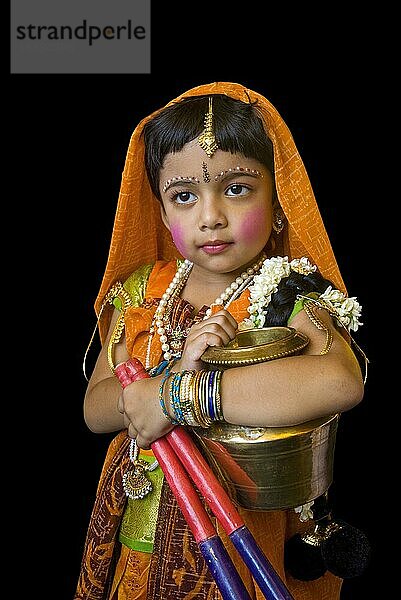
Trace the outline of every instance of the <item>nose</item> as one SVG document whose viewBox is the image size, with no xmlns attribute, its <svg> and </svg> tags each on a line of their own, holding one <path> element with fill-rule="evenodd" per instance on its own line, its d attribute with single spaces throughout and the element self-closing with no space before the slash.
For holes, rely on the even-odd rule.
<svg viewBox="0 0 401 600">
<path fill-rule="evenodd" d="M 199 204 L 199 219 L 198 221 L 200 230 L 212 229 L 220 229 L 226 227 L 228 223 L 227 218 L 224 211 L 224 207 L 220 198 L 212 196 L 206 197 Z"/>
</svg>

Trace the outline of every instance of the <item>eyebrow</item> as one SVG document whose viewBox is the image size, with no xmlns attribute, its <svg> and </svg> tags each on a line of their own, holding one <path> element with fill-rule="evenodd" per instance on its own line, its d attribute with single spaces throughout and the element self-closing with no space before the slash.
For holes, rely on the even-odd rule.
<svg viewBox="0 0 401 600">
<path fill-rule="evenodd" d="M 162 192 L 164 193 L 171 187 L 175 185 L 179 185 L 183 183 L 191 184 L 195 184 L 200 183 L 199 179 L 197 177 L 193 177 L 189 176 L 190 177 L 176 176 L 178 177 L 173 177 L 165 182 L 164 187 L 163 185 Z"/>
<path fill-rule="evenodd" d="M 264 176 L 260 171 L 256 169 L 252 169 L 245 167 L 236 166 L 236 167 L 228 169 L 217 174 L 214 178 L 215 181 L 218 181 L 220 179 L 225 179 L 239 174 L 242 175 L 247 175 L 253 177 L 258 177 L 263 178 Z"/>
</svg>

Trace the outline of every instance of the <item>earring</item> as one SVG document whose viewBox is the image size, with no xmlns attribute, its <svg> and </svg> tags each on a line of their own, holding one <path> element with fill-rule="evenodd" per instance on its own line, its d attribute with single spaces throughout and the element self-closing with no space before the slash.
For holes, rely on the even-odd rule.
<svg viewBox="0 0 401 600">
<path fill-rule="evenodd" d="M 281 233 L 284 228 L 285 222 L 285 218 L 283 212 L 280 210 L 276 210 L 274 213 L 273 217 L 273 221 L 272 225 L 273 229 L 277 235 Z"/>
</svg>

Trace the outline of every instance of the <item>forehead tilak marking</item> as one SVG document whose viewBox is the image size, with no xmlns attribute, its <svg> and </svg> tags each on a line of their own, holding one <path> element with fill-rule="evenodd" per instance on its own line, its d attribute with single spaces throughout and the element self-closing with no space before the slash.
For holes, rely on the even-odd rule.
<svg viewBox="0 0 401 600">
<path fill-rule="evenodd" d="M 206 162 L 203 161 L 202 164 L 203 178 L 205 182 L 206 183 L 210 182 L 210 176 Z"/>
</svg>

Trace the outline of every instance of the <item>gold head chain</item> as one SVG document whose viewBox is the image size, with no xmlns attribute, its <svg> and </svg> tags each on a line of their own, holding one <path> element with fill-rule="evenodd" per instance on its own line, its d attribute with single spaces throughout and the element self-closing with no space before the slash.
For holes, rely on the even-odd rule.
<svg viewBox="0 0 401 600">
<path fill-rule="evenodd" d="M 204 121 L 204 130 L 198 138 L 198 142 L 202 149 L 205 151 L 210 159 L 214 153 L 218 149 L 218 145 L 213 131 L 213 116 L 212 97 L 209 97 L 209 107 L 208 111 L 205 116 Z"/>
</svg>

